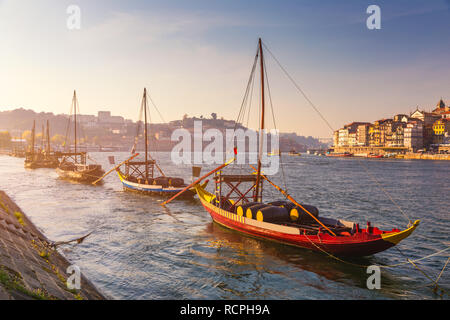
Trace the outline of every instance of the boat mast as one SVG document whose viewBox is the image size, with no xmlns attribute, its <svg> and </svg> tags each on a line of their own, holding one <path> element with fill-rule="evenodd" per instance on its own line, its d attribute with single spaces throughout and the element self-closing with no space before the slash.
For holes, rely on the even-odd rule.
<svg viewBox="0 0 450 320">
<path fill-rule="evenodd" d="M 45 143 L 45 132 L 44 125 L 43 123 L 42 128 L 41 144 L 41 150 L 43 151 L 41 151 L 43 154 Z"/>
<path fill-rule="evenodd" d="M 77 150 L 77 122 L 76 105 L 77 105 L 76 100 L 76 90 L 74 90 L 73 102 L 74 110 L 74 134 L 75 138 L 74 143 L 75 163 L 77 163 L 77 154 L 76 156 Z"/>
<path fill-rule="evenodd" d="M 32 154 L 34 154 L 35 140 L 35 119 L 33 122 L 32 137 L 31 150 L 30 150 Z"/>
<path fill-rule="evenodd" d="M 145 176 L 147 182 L 148 180 L 148 145 L 147 118 L 147 91 L 145 87 L 144 90 L 143 103 L 144 111 L 145 125 L 144 125 L 145 145 Z"/>
<path fill-rule="evenodd" d="M 49 120 L 47 120 L 47 153 L 49 156 L 50 152 L 50 148 L 51 150 L 50 143 L 50 137 L 49 124 Z"/>
<path fill-rule="evenodd" d="M 264 69 L 264 61 L 263 57 L 262 42 L 260 37 L 259 40 L 260 61 L 261 77 L 261 119 L 259 139 L 259 144 L 260 144 L 259 148 L 258 161 L 257 174 L 255 194 L 255 201 L 262 201 L 262 196 L 260 198 L 260 193 L 262 194 L 262 190 L 260 191 L 261 175 L 261 159 L 262 155 L 263 137 L 263 132 L 265 125 L 264 118 L 265 120 L 265 93 L 264 74 L 265 76 Z"/>
</svg>

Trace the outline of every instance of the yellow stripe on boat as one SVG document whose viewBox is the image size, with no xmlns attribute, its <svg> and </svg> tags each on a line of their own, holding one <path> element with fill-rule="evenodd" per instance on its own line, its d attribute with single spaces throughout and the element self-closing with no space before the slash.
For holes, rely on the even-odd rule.
<svg viewBox="0 0 450 320">
<path fill-rule="evenodd" d="M 382 239 L 386 241 L 390 242 L 394 244 L 398 244 L 401 241 L 409 236 L 417 227 L 420 223 L 420 220 L 416 220 L 411 227 L 402 231 L 393 233 L 381 234 Z"/>
<path fill-rule="evenodd" d="M 123 182 L 124 178 L 120 172 L 118 170 L 117 173 L 121 182 Z"/>
</svg>

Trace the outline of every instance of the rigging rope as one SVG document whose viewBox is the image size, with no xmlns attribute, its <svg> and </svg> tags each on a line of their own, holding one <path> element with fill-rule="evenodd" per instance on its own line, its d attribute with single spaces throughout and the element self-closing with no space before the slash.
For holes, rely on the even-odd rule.
<svg viewBox="0 0 450 320">
<path fill-rule="evenodd" d="M 262 43 L 264 47 L 269 53 L 278 65 L 289 79 L 309 103 L 313 109 L 317 112 L 322 119 L 327 125 L 331 130 L 334 133 L 334 129 L 314 104 L 308 97 L 305 93 L 290 75 L 273 54 L 268 48 L 265 44 L 264 42 Z"/>
<path fill-rule="evenodd" d="M 281 64 L 279 61 L 265 44 L 263 41 L 263 46 L 269 53 L 280 68 L 288 78 L 303 96 L 311 106 L 318 114 L 327 125 L 333 133 L 335 131 L 328 121 L 326 119 L 314 104 L 296 82 L 293 78 Z M 389 194 L 381 185 L 370 173 L 367 167 L 362 164 L 362 160 L 358 159 L 360 164 L 365 170 L 371 179 L 376 182 L 377 186 L 383 191 L 393 204 L 397 207 L 404 217 L 408 220 L 409 224 L 413 223 L 409 217 L 394 200 Z"/>
<path fill-rule="evenodd" d="M 252 99 L 255 74 L 256 67 L 259 55 L 259 50 L 257 49 L 254 60 L 249 77 L 246 88 L 237 119 L 236 119 L 234 127 L 234 133 L 236 131 L 238 124 L 244 125 L 246 110 L 248 109 L 247 123 L 246 127 L 248 128 L 248 122 L 250 114 Z M 233 148 L 237 148 L 237 142 L 235 141 L 235 137 L 233 137 Z M 242 175 L 242 165 L 239 169 L 239 174 Z M 236 168 L 237 164 L 238 163 L 234 163 L 232 168 Z M 250 101 L 248 100 L 250 95 Z M 227 150 L 228 153 L 231 150 Z"/>
<path fill-rule="evenodd" d="M 72 101 L 69 112 L 69 116 L 68 123 L 66 128 L 66 132 L 64 144 L 64 149 L 62 150 L 66 151 L 67 149 L 67 143 L 68 137 L 70 141 L 70 128 L 71 120 L 73 105 L 73 98 Z M 70 152 L 70 149 L 69 150 Z"/>
<path fill-rule="evenodd" d="M 167 123 L 160 112 L 153 100 L 149 94 L 147 90 L 147 95 L 153 106 L 161 118 L 161 119 L 165 125 Z M 149 112 L 150 114 L 150 109 Z"/>
<path fill-rule="evenodd" d="M 264 59 L 263 64 L 264 62 L 264 67 L 265 75 L 267 86 L 272 116 L 273 124 L 276 131 L 277 129 L 275 118 L 273 105 L 270 87 L 269 81 L 267 73 L 267 69 L 266 64 Z M 279 152 L 279 156 L 277 155 L 279 157 L 280 165 L 282 172 L 282 176 L 284 187 L 284 188 L 288 193 L 287 183 L 285 175 L 283 161 L 282 163 L 281 149 L 279 148 L 280 149 L 275 151 Z"/>
<path fill-rule="evenodd" d="M 235 120 L 235 125 L 234 130 L 236 130 L 238 122 L 239 123 L 241 123 L 242 111 L 246 109 L 244 107 L 248 98 L 249 91 L 250 85 L 253 80 L 255 72 L 257 61 L 259 56 L 259 52 L 257 49 L 257 52 L 255 56 L 253 65 L 251 71 L 249 79 L 247 85 L 246 90 L 244 94 L 243 100 L 241 104 L 240 110 L 236 122 Z"/>
</svg>

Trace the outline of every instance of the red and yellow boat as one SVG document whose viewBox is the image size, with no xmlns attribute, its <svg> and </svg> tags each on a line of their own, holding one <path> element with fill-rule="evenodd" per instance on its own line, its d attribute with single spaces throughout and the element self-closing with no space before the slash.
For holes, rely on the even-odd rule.
<svg viewBox="0 0 450 320">
<path fill-rule="evenodd" d="M 403 230 L 395 229 L 388 231 L 384 231 L 369 225 L 365 228 L 360 228 L 357 223 L 327 218 L 318 218 L 322 223 L 335 233 L 335 237 L 318 224 L 305 224 L 307 225 L 296 224 L 288 220 L 276 223 L 266 222 L 257 215 L 256 219 L 237 214 L 235 210 L 231 211 L 222 208 L 214 204 L 215 195 L 210 193 L 200 186 L 196 186 L 196 191 L 203 206 L 211 216 L 213 221 L 225 227 L 242 233 L 251 236 L 274 241 L 288 245 L 320 251 L 339 256 L 366 256 L 378 253 L 394 246 L 407 237 L 416 229 L 420 222 L 419 219 Z"/>
<path fill-rule="evenodd" d="M 319 216 L 319 210 L 313 206 L 299 203 L 262 173 L 261 150 L 261 145 L 257 168 L 250 166 L 254 171 L 250 174 L 223 174 L 222 170 L 232 164 L 236 158 L 238 148 L 234 148 L 235 158 L 212 171 L 196 181 L 174 197 L 162 204 L 165 205 L 184 192 L 194 186 L 202 205 L 210 215 L 214 222 L 222 226 L 249 236 L 289 245 L 313 250 L 337 256 L 367 256 L 381 252 L 394 246 L 412 234 L 419 224 L 419 220 L 409 222 L 408 226 L 404 229 L 381 230 L 368 222 L 364 229 L 357 223 L 348 221 Z M 261 70 L 261 116 L 260 133 L 265 129 L 264 113 L 265 89 L 264 82 L 265 76 L 262 43 L 260 38 L 258 48 L 248 86 L 253 86 L 254 72 L 256 64 L 259 58 Z M 285 201 L 263 202 L 263 184 L 264 180 L 284 195 Z M 200 182 L 214 173 L 215 187 L 214 193 L 208 192 Z M 252 100 L 245 96 L 244 101 Z M 240 115 L 244 114 L 242 105 Z"/>
</svg>

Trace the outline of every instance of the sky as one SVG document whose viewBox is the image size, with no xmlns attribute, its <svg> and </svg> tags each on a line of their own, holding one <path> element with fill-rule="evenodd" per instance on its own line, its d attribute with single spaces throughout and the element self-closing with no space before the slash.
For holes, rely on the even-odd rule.
<svg viewBox="0 0 450 320">
<path fill-rule="evenodd" d="M 252 0 L 119 1 L 115 0 L 0 0 L 0 111 L 22 108 L 31 109 L 37 112 L 69 113 L 73 89 L 77 90 L 81 113 L 94 114 L 102 110 L 109 110 L 114 114 L 137 121 L 143 88 L 147 87 L 152 98 L 166 121 L 180 119 L 184 115 L 209 117 L 213 112 L 227 119 L 237 118 L 255 54 L 259 36 L 335 130 L 352 121 L 373 121 L 400 113 L 409 113 L 417 107 L 430 111 L 441 97 L 450 105 L 450 0 L 331 1 L 313 0 L 278 1 Z M 317 137 L 331 137 L 331 130 L 282 72 L 271 56 L 266 53 L 266 64 L 277 129 Z M 368 5 L 377 4 L 381 10 L 381 30 L 369 30 L 366 25 Z M 77 5 L 81 11 L 80 30 L 67 29 L 69 5 Z M 257 110 L 259 87 L 255 86 L 254 106 L 252 110 Z M 256 126 L 258 115 L 253 111 L 250 126 Z M 152 116 L 155 122 L 162 122 L 155 112 Z"/>
</svg>

